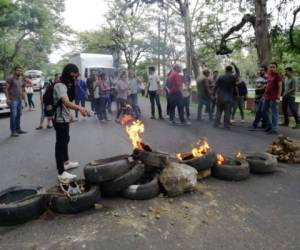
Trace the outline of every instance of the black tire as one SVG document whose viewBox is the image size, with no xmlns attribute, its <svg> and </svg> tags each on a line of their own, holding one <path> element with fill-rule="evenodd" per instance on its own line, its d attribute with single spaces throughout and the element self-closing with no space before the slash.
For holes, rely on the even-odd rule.
<svg viewBox="0 0 300 250">
<path fill-rule="evenodd" d="M 88 188 L 88 191 L 80 194 L 79 195 L 75 195 L 70 198 L 66 196 L 62 196 L 50 195 L 49 198 L 49 206 L 51 210 L 57 213 L 68 214 L 75 214 L 90 209 L 94 207 L 95 203 L 99 202 L 101 198 L 100 188 L 97 186 L 92 186 L 86 185 L 86 188 Z"/>
<path fill-rule="evenodd" d="M 135 150 L 132 155 L 135 160 L 138 160 L 142 162 L 147 168 L 151 170 L 154 169 L 159 169 L 163 168 L 165 163 L 166 163 L 168 157 L 164 154 L 157 152 L 151 152 L 143 150 Z"/>
<path fill-rule="evenodd" d="M 4 190 L 0 192 L 0 226 L 11 226 L 24 223 L 31 220 L 37 219 L 40 215 L 46 211 L 47 207 L 47 199 L 46 192 L 43 188 L 39 187 L 29 186 L 16 186 Z"/>
<path fill-rule="evenodd" d="M 85 180 L 89 183 L 94 184 L 99 184 L 106 181 L 110 181 L 121 176 L 130 170 L 131 162 L 134 160 L 128 155 L 119 155 L 121 156 L 117 156 L 104 159 L 96 160 L 89 163 L 85 166 L 84 171 Z"/>
<path fill-rule="evenodd" d="M 215 164 L 212 168 L 212 176 L 213 176 L 219 179 L 233 181 L 239 181 L 247 179 L 250 175 L 250 170 L 248 162 L 244 160 L 236 160 L 236 161 L 239 165 L 234 164 L 234 165 L 229 164 L 225 164 L 221 166 L 216 166 Z"/>
<path fill-rule="evenodd" d="M 145 166 L 142 164 L 138 163 L 131 169 L 128 172 L 112 181 L 106 182 L 104 182 L 100 185 L 102 194 L 106 196 L 111 196 L 115 195 L 140 180 L 140 179 L 143 175 L 145 171 Z"/>
<path fill-rule="evenodd" d="M 250 171 L 251 173 L 260 174 L 269 174 L 274 172 L 277 170 L 278 164 L 277 158 L 275 156 L 265 152 L 260 152 L 256 153 L 250 154 L 246 156 L 246 160 L 248 161 L 250 167 Z"/>
<path fill-rule="evenodd" d="M 185 164 L 186 164 L 194 168 L 198 171 L 206 170 L 212 168 L 215 164 L 215 153 L 211 152 L 208 153 L 199 158 L 195 158 L 188 160 L 183 160 L 179 162 Z"/>
<path fill-rule="evenodd" d="M 144 200 L 151 199 L 159 195 L 161 191 L 158 178 L 159 178 L 159 175 L 157 173 L 150 181 L 144 184 L 140 184 L 132 185 L 130 186 L 121 193 L 121 196 L 128 199 L 135 200 Z"/>
</svg>

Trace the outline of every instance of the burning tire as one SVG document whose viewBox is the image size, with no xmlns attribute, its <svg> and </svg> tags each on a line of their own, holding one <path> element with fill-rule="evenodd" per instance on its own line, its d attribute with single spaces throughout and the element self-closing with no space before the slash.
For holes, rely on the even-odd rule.
<svg viewBox="0 0 300 250">
<path fill-rule="evenodd" d="M 145 171 L 145 166 L 142 164 L 138 163 L 131 169 L 128 172 L 112 181 L 107 182 L 103 182 L 101 185 L 101 190 L 103 195 L 110 196 L 116 195 L 118 193 L 122 191 L 131 185 L 135 183 L 140 180 L 143 175 Z"/>
<path fill-rule="evenodd" d="M 121 194 L 122 197 L 133 200 L 144 200 L 151 199 L 159 195 L 161 191 L 160 189 L 159 180 L 159 175 L 157 174 L 152 175 L 154 176 L 144 175 L 144 176 L 141 181 L 134 185 L 129 186 L 128 188 L 124 190 Z"/>
<path fill-rule="evenodd" d="M 194 156 L 192 159 L 184 160 L 180 161 L 180 163 L 186 164 L 194 168 L 198 171 L 206 170 L 214 166 L 215 162 L 215 153 L 211 152 L 210 152 L 198 158 L 194 158 Z"/>
<path fill-rule="evenodd" d="M 20 224 L 38 218 L 41 214 L 45 212 L 47 208 L 47 200 L 46 193 L 44 189 L 40 187 L 24 186 L 18 186 L 9 188 L 0 192 L 0 226 L 10 226 Z"/>
<path fill-rule="evenodd" d="M 212 168 L 212 176 L 216 177 L 216 178 L 225 180 L 234 181 L 238 181 L 247 179 L 250 175 L 250 170 L 249 165 L 247 161 L 243 160 L 235 159 L 237 160 L 228 160 L 222 165 L 214 165 Z"/>
<path fill-rule="evenodd" d="M 106 181 L 110 181 L 117 178 L 121 176 L 130 170 L 130 165 L 133 160 L 129 155 L 119 155 L 121 156 L 117 156 L 93 161 L 86 165 L 84 169 L 84 175 L 87 182 L 93 184 L 99 184 Z"/>
<path fill-rule="evenodd" d="M 101 198 L 100 188 L 97 186 L 91 186 L 85 183 L 85 187 L 87 191 L 80 194 L 69 197 L 65 195 L 66 196 L 56 195 L 50 195 L 49 200 L 49 205 L 50 209 L 57 213 L 68 214 L 73 214 L 81 212 L 89 209 L 94 207 L 95 203 L 99 202 Z"/>
<path fill-rule="evenodd" d="M 158 152 L 142 150 L 136 150 L 138 149 L 134 150 L 133 155 L 132 155 L 135 160 L 138 160 L 142 162 L 147 168 L 154 169 L 163 168 L 164 165 L 167 160 L 168 157 L 164 154 Z"/>
<path fill-rule="evenodd" d="M 250 172 L 258 174 L 266 174 L 275 172 L 278 166 L 278 162 L 275 156 L 268 153 L 262 152 L 258 152 L 260 153 L 255 153 L 247 155 L 246 160 L 248 161 L 250 168 Z"/>
</svg>

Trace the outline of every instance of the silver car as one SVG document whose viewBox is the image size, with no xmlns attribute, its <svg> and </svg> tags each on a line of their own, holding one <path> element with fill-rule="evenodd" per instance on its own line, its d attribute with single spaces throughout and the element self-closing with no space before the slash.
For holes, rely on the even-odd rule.
<svg viewBox="0 0 300 250">
<path fill-rule="evenodd" d="M 7 100 L 5 95 L 4 92 L 4 85 L 5 81 L 1 80 L 0 81 L 0 114 L 9 114 L 10 112 L 10 108 L 7 104 Z"/>
</svg>

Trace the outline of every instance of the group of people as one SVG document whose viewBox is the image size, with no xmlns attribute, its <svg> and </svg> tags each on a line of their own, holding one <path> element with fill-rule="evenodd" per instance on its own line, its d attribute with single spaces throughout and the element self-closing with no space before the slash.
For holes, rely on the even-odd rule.
<svg viewBox="0 0 300 250">
<path fill-rule="evenodd" d="M 259 70 L 257 74 L 255 94 L 255 112 L 256 110 L 255 118 L 249 130 L 255 131 L 259 128 L 265 129 L 265 131 L 271 134 L 278 134 L 278 125 L 289 126 L 289 108 L 294 118 L 296 124 L 294 128 L 296 129 L 300 128 L 300 120 L 298 112 L 296 108 L 296 102 L 295 102 L 297 86 L 297 81 L 293 74 L 293 69 L 290 67 L 286 67 L 284 77 L 279 73 L 276 61 L 270 64 L 269 68 L 263 67 Z M 284 120 L 282 124 L 279 124 L 279 103 L 282 99 L 282 109 L 284 117 Z M 271 118 L 270 120 L 269 111 L 271 111 Z M 262 124 L 259 126 L 260 122 Z"/>
</svg>

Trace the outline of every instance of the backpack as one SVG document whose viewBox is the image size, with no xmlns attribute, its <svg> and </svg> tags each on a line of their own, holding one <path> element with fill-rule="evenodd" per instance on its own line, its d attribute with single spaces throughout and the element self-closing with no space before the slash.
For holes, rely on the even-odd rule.
<svg viewBox="0 0 300 250">
<path fill-rule="evenodd" d="M 43 102 L 45 109 L 45 114 L 47 117 L 55 115 L 56 108 L 63 103 L 61 101 L 60 99 L 56 105 L 55 106 L 53 96 L 54 88 L 54 84 L 49 84 L 47 87 L 45 92 L 43 96 Z"/>
</svg>

